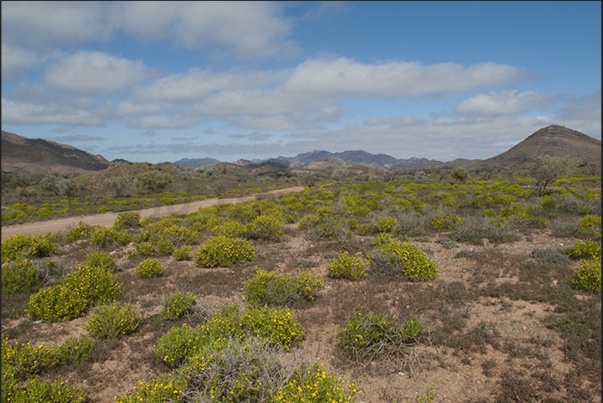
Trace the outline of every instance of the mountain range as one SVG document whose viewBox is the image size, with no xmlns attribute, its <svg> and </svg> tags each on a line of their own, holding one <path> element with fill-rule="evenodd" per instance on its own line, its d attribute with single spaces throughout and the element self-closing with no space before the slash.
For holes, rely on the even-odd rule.
<svg viewBox="0 0 603 403">
<path fill-rule="evenodd" d="M 427 169 L 462 166 L 471 169 L 491 167 L 518 166 L 534 161 L 541 155 L 571 157 L 582 161 L 601 160 L 601 141 L 580 132 L 558 125 L 551 125 L 537 131 L 510 149 L 494 157 L 484 160 L 457 159 L 449 162 L 444 162 L 422 158 L 398 159 L 385 154 L 372 154 L 361 150 L 332 153 L 323 149 L 299 154 L 294 157 L 279 157 L 266 160 L 248 160 L 242 159 L 232 164 L 253 169 L 268 170 L 284 170 L 305 167 L 309 169 L 321 169 L 321 167 L 342 168 L 356 165 L 382 169 Z M 11 133 L 2 131 L 2 171 L 20 175 L 45 174 L 83 174 L 103 170 L 114 164 L 128 161 L 119 158 L 110 162 L 100 155 L 94 155 L 71 146 L 40 139 L 30 139 Z M 209 167 L 219 164 L 227 164 L 212 158 L 185 158 L 172 163 L 184 167 Z"/>
</svg>

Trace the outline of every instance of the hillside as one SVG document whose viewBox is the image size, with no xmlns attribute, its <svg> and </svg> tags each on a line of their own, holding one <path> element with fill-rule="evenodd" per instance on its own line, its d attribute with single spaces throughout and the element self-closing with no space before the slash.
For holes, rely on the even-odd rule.
<svg viewBox="0 0 603 403">
<path fill-rule="evenodd" d="M 510 149 L 498 155 L 485 160 L 473 160 L 461 159 L 445 162 L 434 160 L 423 162 L 414 166 L 413 169 L 453 168 L 459 166 L 474 169 L 490 167 L 514 167 L 535 161 L 539 156 L 546 155 L 557 157 L 563 157 L 574 158 L 580 161 L 601 160 L 601 141 L 580 132 L 558 125 L 551 125 L 537 131 Z"/>
<path fill-rule="evenodd" d="M 100 155 L 94 155 L 71 146 L 40 139 L 30 139 L 11 133 L 2 131 L 2 146 L 1 153 L 2 171 L 20 175 L 47 174 L 84 174 L 109 168 L 110 162 Z"/>
</svg>

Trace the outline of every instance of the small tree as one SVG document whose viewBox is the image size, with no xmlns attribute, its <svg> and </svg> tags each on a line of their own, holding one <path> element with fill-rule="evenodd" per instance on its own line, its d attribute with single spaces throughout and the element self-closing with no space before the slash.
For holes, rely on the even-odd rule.
<svg viewBox="0 0 603 403">
<path fill-rule="evenodd" d="M 459 181 L 460 182 L 464 182 L 469 176 L 468 170 L 464 167 L 460 166 L 455 168 L 454 169 L 451 173 L 452 178 Z"/>
<path fill-rule="evenodd" d="M 122 196 L 127 186 L 127 179 L 124 177 L 110 177 L 105 180 L 104 183 L 105 188 L 109 189 L 113 191 L 114 196 L 118 197 Z"/>
<path fill-rule="evenodd" d="M 537 162 L 530 168 L 530 175 L 536 179 L 535 186 L 540 198 L 545 194 L 547 186 L 558 177 L 566 174 L 570 174 L 573 168 L 573 162 L 570 158 L 564 157 L 555 157 L 548 155 L 543 155 L 538 157 Z"/>
<path fill-rule="evenodd" d="M 74 196 L 79 188 L 78 184 L 73 179 L 61 178 L 58 182 L 57 186 L 59 191 L 62 195 L 70 197 L 70 196 Z"/>
<path fill-rule="evenodd" d="M 62 179 L 60 176 L 54 175 L 47 175 L 40 181 L 39 186 L 42 190 L 52 192 L 56 195 L 60 194 L 59 184 Z"/>
<path fill-rule="evenodd" d="M 149 190 L 154 193 L 165 188 L 172 183 L 172 178 L 169 174 L 156 170 L 151 170 L 140 174 L 136 176 L 133 183 L 133 187 L 140 190 Z"/>
</svg>

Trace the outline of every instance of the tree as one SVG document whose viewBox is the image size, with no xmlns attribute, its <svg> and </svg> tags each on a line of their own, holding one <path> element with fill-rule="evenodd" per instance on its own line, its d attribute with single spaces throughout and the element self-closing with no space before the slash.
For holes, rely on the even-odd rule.
<svg viewBox="0 0 603 403">
<path fill-rule="evenodd" d="M 57 186 L 59 191 L 62 195 L 70 197 L 70 196 L 74 196 L 79 188 L 78 184 L 73 179 L 61 178 L 58 182 Z"/>
<path fill-rule="evenodd" d="M 530 170 L 530 175 L 536 179 L 536 189 L 538 192 L 540 198 L 545 194 L 547 186 L 555 179 L 565 174 L 570 174 L 575 164 L 572 159 L 565 157 L 555 157 L 548 155 L 541 155 L 537 160 Z"/>
<path fill-rule="evenodd" d="M 149 170 L 151 171 L 144 172 L 136 176 L 133 183 L 133 187 L 140 190 L 149 190 L 154 193 L 165 188 L 172 183 L 172 177 L 167 173 L 156 170 Z"/>
<path fill-rule="evenodd" d="M 460 182 L 464 182 L 469 176 L 468 170 L 464 167 L 460 166 L 458 166 L 451 172 L 451 176 L 456 180 Z"/>
<path fill-rule="evenodd" d="M 54 175 L 47 175 L 40 181 L 39 186 L 42 190 L 47 191 L 53 192 L 56 196 L 60 193 L 59 184 L 62 178 L 58 176 Z"/>
<path fill-rule="evenodd" d="M 118 177 L 113 177 L 107 178 L 104 182 L 104 186 L 109 189 L 113 191 L 114 196 L 119 197 L 123 195 L 123 193 L 127 186 L 127 179 L 122 176 Z"/>
</svg>

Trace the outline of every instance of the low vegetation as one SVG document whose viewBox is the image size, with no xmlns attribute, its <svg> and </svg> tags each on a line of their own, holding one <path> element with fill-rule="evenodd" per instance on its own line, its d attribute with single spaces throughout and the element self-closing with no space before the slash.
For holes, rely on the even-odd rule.
<svg viewBox="0 0 603 403">
<path fill-rule="evenodd" d="M 79 197 L 56 194 L 65 200 L 43 206 L 32 198 L 3 209 L 3 224 L 37 219 L 42 208 L 52 213 L 69 208 L 125 208 L 109 229 L 81 223 L 63 232 L 34 237 L 20 234 L 2 241 L 2 401 L 114 402 L 252 402 L 457 401 L 461 402 L 564 401 L 600 401 L 601 305 L 601 228 L 600 175 L 573 173 L 545 178 L 530 176 L 528 170 L 496 175 L 457 169 L 449 172 L 390 172 L 387 179 L 369 171 L 320 177 L 303 191 L 278 197 L 270 196 L 235 204 L 219 204 L 185 214 L 144 218 L 129 209 L 146 205 L 198 200 L 206 195 L 188 193 L 178 177 L 162 188 L 146 185 L 145 192 L 169 192 L 128 194 L 130 182 L 97 180 L 112 196 Z M 212 171 L 211 176 L 238 184 L 233 173 Z M 272 176 L 270 186 L 291 184 L 292 179 Z"/>
</svg>

